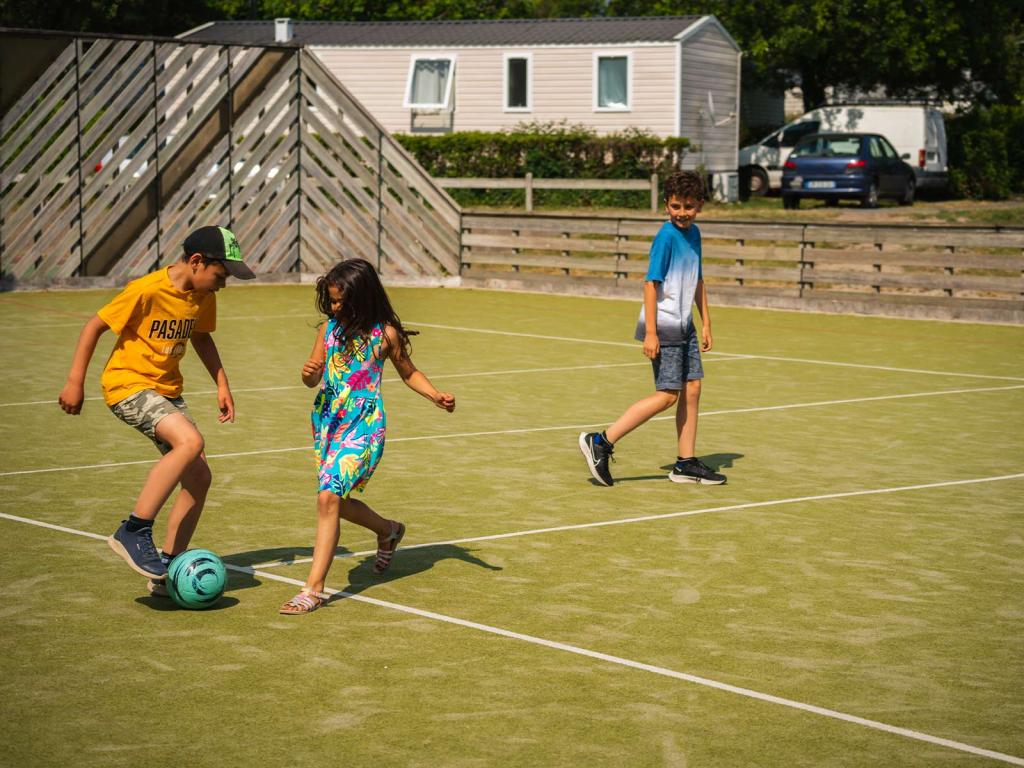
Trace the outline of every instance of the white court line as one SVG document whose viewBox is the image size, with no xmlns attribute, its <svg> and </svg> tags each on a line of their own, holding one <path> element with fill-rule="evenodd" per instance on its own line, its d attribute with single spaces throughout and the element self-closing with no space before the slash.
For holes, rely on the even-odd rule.
<svg viewBox="0 0 1024 768">
<path fill-rule="evenodd" d="M 732 505 L 619 519 L 542 528 L 442 541 L 401 546 L 402 550 L 416 549 L 513 538 L 542 534 L 663 520 L 713 513 L 778 506 L 797 503 L 912 491 L 1020 479 L 1024 478 L 1024 473 L 905 486 L 863 490 L 744 503 Z M 271 561 L 252 566 L 256 568 L 270 568 L 303 564 L 312 562 L 312 558 Z M 376 554 L 376 549 L 359 552 L 350 552 L 336 555 L 335 559 L 345 559 Z"/>
<path fill-rule="evenodd" d="M 431 380 L 484 377 L 518 374 L 538 373 L 640 366 L 650 366 L 650 361 L 639 362 L 539 368 L 531 368 L 451 374 L 431 374 Z M 282 385 L 269 387 L 232 388 L 232 393 L 244 392 L 248 393 L 290 390 L 304 390 L 311 389 L 303 385 Z M 56 405 L 56 399 L 5 403 L 0 403 L 0 408 L 5 407 L 44 405 Z M 704 361 L 706 363 L 747 359 L 742 355 L 728 355 Z M 216 394 L 217 390 L 193 390 L 186 393 L 190 396 Z M 384 384 L 401 382 L 400 378 L 392 377 L 383 379 Z M 84 401 L 98 401 L 104 399 L 99 396 L 86 397 Z"/>
<path fill-rule="evenodd" d="M 1016 381 L 1024 381 L 1024 377 L 1005 376 L 895 367 L 822 360 L 736 353 L 721 353 L 713 351 L 705 354 L 727 354 L 737 358 L 768 360 L 817 365 L 835 366 L 916 374 Z M 639 341 L 623 342 L 527 333 L 406 321 L 404 325 L 467 332 L 541 339 L 545 340 L 617 346 L 636 348 Z M 249 319 L 254 320 L 308 317 L 302 314 L 287 314 L 229 318 L 223 319 Z M 6 327 L 1 330 L 17 330 L 17 327 Z M 78 326 L 84 324 L 84 320 L 74 325 Z M 61 327 L 56 324 L 49 327 Z"/>
<path fill-rule="evenodd" d="M 1024 381 L 1024 377 L 1007 376 L 946 371 L 934 371 L 930 370 L 871 365 L 832 361 L 761 355 L 748 355 L 741 353 L 732 353 L 736 356 L 750 359 L 832 366 L 858 368 L 864 368 L 892 372 L 922 374 L 931 375 L 1015 381 Z"/>
<path fill-rule="evenodd" d="M 641 362 L 604 362 L 591 366 L 561 366 L 557 368 L 521 368 L 504 371 L 484 371 L 468 374 L 431 374 L 430 379 L 469 379 L 481 376 L 510 376 L 514 374 L 542 374 L 560 371 L 583 371 L 604 368 L 630 368 L 634 366 L 649 366 L 650 362 L 645 360 Z M 310 389 L 304 384 L 287 384 L 277 387 L 231 387 L 231 394 L 238 392 L 272 392 L 288 389 Z M 0 408 L 12 408 L 16 406 L 54 406 L 56 400 L 51 398 L 47 400 L 28 400 L 24 402 L 0 402 Z M 188 391 L 188 397 L 199 394 L 217 394 L 217 389 L 198 389 Z M 707 362 L 744 359 L 739 354 L 726 357 L 717 357 L 713 360 L 706 360 Z M 384 380 L 384 384 L 402 381 L 401 379 L 392 377 Z M 86 397 L 85 400 L 101 400 L 103 397 Z"/>
<path fill-rule="evenodd" d="M 809 364 L 836 366 L 906 373 L 1004 380 L 1024 382 L 1024 377 L 1017 377 L 905 368 L 831 361 L 738 353 L 723 353 L 746 359 L 768 360 Z M 561 341 L 635 347 L 640 342 L 618 342 L 524 333 L 423 323 L 415 323 L 410 321 L 408 325 L 468 332 L 503 335 Z M 720 354 L 714 352 L 704 354 Z"/>
<path fill-rule="evenodd" d="M 950 390 L 825 401 L 709 411 L 702 413 L 702 417 L 726 415 L 741 413 L 764 412 L 867 402 L 960 394 L 1024 389 L 1023 384 L 998 387 L 985 387 Z M 457 433 L 391 438 L 388 443 L 518 434 L 595 428 L 608 425 L 606 421 L 595 423 Z M 0 477 L 146 464 L 155 463 L 157 459 L 45 468 L 38 469 L 0 472 Z M 207 455 L 207 459 L 249 456 L 311 450 L 311 446 L 264 449 Z M 649 421 L 673 420 L 675 415 L 654 417 Z"/>
<path fill-rule="evenodd" d="M 726 683 L 713 679 L 674 670 L 494 626 L 365 596 L 327 588 L 323 592 L 366 604 L 490 634 L 690 683 L 715 690 L 828 718 L 994 760 L 1013 765 L 1024 766 L 1024 759 L 1015 756 L 828 708 Z M 226 567 L 233 571 L 299 587 L 304 586 L 304 582 L 277 574 L 225 563 Z M 101 540 L 108 538 L 87 532 L 0 513 L 2 518 Z"/>
</svg>

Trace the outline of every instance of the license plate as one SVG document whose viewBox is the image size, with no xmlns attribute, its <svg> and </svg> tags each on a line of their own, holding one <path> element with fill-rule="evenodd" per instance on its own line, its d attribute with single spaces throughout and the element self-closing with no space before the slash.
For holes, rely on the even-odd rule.
<svg viewBox="0 0 1024 768">
<path fill-rule="evenodd" d="M 830 189 L 835 187 L 835 181 L 809 181 L 805 183 L 807 188 L 820 189 L 826 188 Z"/>
</svg>

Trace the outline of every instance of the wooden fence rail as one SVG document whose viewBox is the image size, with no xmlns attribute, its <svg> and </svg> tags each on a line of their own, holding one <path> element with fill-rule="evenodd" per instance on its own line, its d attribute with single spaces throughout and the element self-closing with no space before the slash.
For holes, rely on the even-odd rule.
<svg viewBox="0 0 1024 768">
<path fill-rule="evenodd" d="M 588 179 L 536 178 L 529 171 L 524 178 L 442 177 L 434 179 L 438 185 L 446 188 L 469 189 L 525 189 L 525 211 L 533 212 L 533 190 L 589 190 L 612 191 L 650 191 L 650 208 L 652 212 L 658 211 L 660 206 L 658 175 L 653 173 L 648 180 L 622 179 Z"/>
<path fill-rule="evenodd" d="M 972 227 L 888 227 L 707 221 L 700 224 L 703 242 L 703 273 L 710 291 L 717 302 L 740 305 L 1024 323 L 1024 228 Z M 528 216 L 503 214 L 464 214 L 462 236 L 462 279 L 464 284 L 611 295 L 639 296 L 650 243 L 663 221 L 651 218 Z"/>
</svg>

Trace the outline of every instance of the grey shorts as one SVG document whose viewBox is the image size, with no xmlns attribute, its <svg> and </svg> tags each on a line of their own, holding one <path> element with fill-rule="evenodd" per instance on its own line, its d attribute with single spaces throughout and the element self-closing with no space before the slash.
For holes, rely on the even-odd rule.
<svg viewBox="0 0 1024 768">
<path fill-rule="evenodd" d="M 652 362 L 656 390 L 681 391 L 687 381 L 698 380 L 704 378 L 698 338 L 695 331 L 691 331 L 681 346 L 661 346 L 659 353 Z"/>
<path fill-rule="evenodd" d="M 122 421 L 147 436 L 163 455 L 172 450 L 170 445 L 158 439 L 155 432 L 157 424 L 164 418 L 175 413 L 182 413 L 194 426 L 198 427 L 182 397 L 168 399 L 150 388 L 136 393 L 109 407 L 112 412 Z"/>
</svg>

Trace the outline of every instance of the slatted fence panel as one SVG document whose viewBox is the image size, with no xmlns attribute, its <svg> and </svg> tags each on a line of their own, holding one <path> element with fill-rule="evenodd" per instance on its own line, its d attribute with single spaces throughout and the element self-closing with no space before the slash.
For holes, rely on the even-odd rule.
<svg viewBox="0 0 1024 768">
<path fill-rule="evenodd" d="M 434 277 L 459 274 L 460 209 L 312 55 L 298 49 L 274 48 L 276 58 L 263 56 L 268 49 L 92 36 L 75 39 L 4 117 L 0 127 L 0 226 L 4 270 L 20 280 L 39 282 L 76 275 L 88 260 L 90 273 L 134 277 L 178 259 L 182 240 L 194 227 L 215 222 L 236 229 L 248 261 L 257 272 L 322 271 L 338 260 L 361 255 L 387 274 Z M 236 88 L 250 72 L 259 86 L 245 85 L 241 98 Z"/>
<path fill-rule="evenodd" d="M 834 306 L 861 312 L 873 305 L 895 308 L 917 304 L 941 309 L 952 317 L 967 309 L 1018 322 L 1024 310 L 1024 230 L 1000 228 L 827 227 L 818 225 L 701 221 L 704 278 L 713 295 L 774 306 Z M 471 283 L 562 286 L 570 291 L 582 286 L 589 291 L 602 285 L 614 293 L 638 284 L 646 271 L 649 246 L 662 221 L 647 219 L 480 214 L 463 215 L 463 278 Z"/>
<path fill-rule="evenodd" d="M 874 300 L 913 301 L 953 307 L 959 302 L 970 302 L 972 306 L 998 307 L 1024 299 L 1024 231 L 961 227 L 901 228 L 855 228 L 808 225 L 804 233 L 803 272 L 804 296 L 819 298 L 865 296 Z"/>
<path fill-rule="evenodd" d="M 343 257 L 360 256 L 378 265 L 382 273 L 409 276 L 457 275 L 459 271 L 459 208 L 358 103 L 313 54 L 301 52 L 302 139 L 302 267 L 320 272 Z"/>
<path fill-rule="evenodd" d="M 0 233 L 3 239 L 4 271 L 17 277 L 36 276 L 44 280 L 69 276 L 78 268 L 81 258 L 78 156 L 80 151 L 75 82 L 79 53 L 77 43 L 72 40 L 37 81 L 4 115 L 0 123 L 0 214 Z"/>
</svg>

